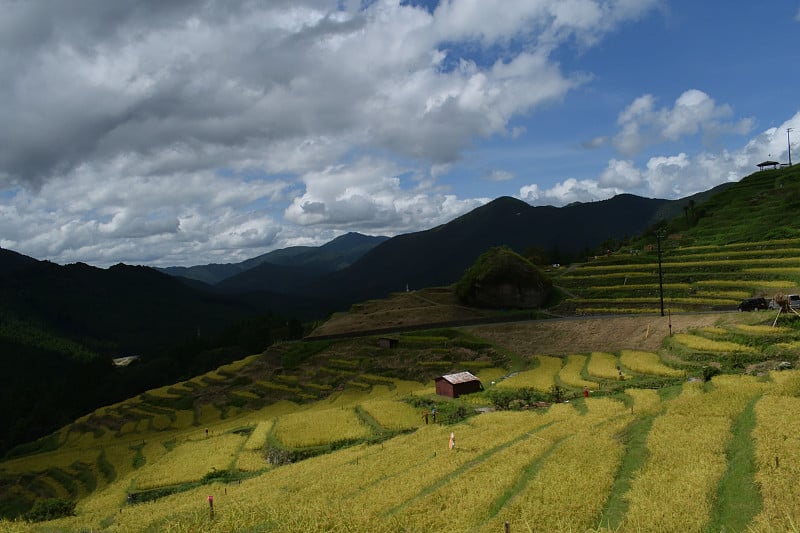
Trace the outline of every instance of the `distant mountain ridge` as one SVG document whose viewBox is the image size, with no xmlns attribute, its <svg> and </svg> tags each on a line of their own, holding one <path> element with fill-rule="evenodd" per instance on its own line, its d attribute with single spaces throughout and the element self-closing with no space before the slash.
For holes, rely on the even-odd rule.
<svg viewBox="0 0 800 533">
<path fill-rule="evenodd" d="M 347 267 L 369 250 L 389 238 L 384 236 L 369 236 L 353 232 L 335 238 L 322 246 L 296 246 L 272 251 L 238 263 L 201 265 L 188 267 L 169 267 L 157 269 L 170 275 L 196 280 L 211 285 L 215 285 L 227 281 L 226 286 L 228 290 L 271 290 L 283 288 L 283 284 L 278 285 L 270 283 L 253 283 L 254 276 L 250 274 L 237 281 L 229 280 L 264 265 L 263 277 L 267 278 L 275 272 L 280 272 L 285 269 L 270 268 L 271 265 L 299 269 L 298 273 L 301 277 L 304 273 L 319 275 Z"/>
<path fill-rule="evenodd" d="M 534 206 L 513 197 L 501 197 L 438 227 L 388 238 L 349 233 L 319 247 L 293 247 L 277 250 L 237 264 L 165 268 L 163 272 L 212 285 L 216 293 L 238 294 L 259 291 L 337 302 L 340 308 L 361 300 L 379 297 L 406 289 L 450 284 L 456 281 L 478 256 L 493 246 L 506 245 L 520 253 L 529 247 L 538 247 L 565 261 L 580 259 L 606 241 L 634 236 L 659 220 L 668 220 L 680 215 L 688 204 L 700 204 L 729 185 L 724 184 L 709 191 L 678 200 L 651 199 L 624 193 L 607 200 L 584 203 L 576 202 L 563 207 Z"/>
<path fill-rule="evenodd" d="M 366 299 L 382 297 L 392 292 L 425 287 L 448 285 L 458 280 L 477 257 L 491 247 L 505 245 L 518 252 L 533 246 L 573 259 L 585 260 L 585 255 L 610 239 L 620 240 L 634 236 L 660 220 L 679 215 L 690 201 L 701 202 L 704 197 L 695 196 L 678 200 L 648 199 L 624 193 L 607 200 L 588 203 L 578 203 L 559 208 L 551 206 L 534 207 L 516 198 L 501 197 L 447 223 L 425 231 L 399 235 L 375 247 L 352 265 L 322 278 L 308 286 L 303 294 L 355 302 Z"/>
</svg>

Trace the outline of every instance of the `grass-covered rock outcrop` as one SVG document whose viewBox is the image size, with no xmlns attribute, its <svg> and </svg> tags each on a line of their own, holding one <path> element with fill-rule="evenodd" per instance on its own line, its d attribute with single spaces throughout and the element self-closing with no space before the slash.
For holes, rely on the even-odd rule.
<svg viewBox="0 0 800 533">
<path fill-rule="evenodd" d="M 507 247 L 495 247 L 482 254 L 475 263 L 467 270 L 462 278 L 456 285 L 455 290 L 459 300 L 468 305 L 495 308 L 533 308 L 541 306 L 546 300 L 552 288 L 550 280 L 533 264 Z"/>
</svg>

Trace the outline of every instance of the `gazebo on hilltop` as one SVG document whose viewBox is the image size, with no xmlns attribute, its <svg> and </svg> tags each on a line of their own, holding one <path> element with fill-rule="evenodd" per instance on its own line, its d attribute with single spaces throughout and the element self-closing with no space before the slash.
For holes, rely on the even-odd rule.
<svg viewBox="0 0 800 533">
<path fill-rule="evenodd" d="M 756 165 L 760 170 L 764 170 L 765 168 L 770 166 L 774 169 L 776 169 L 780 164 L 781 163 L 774 161 L 768 160 L 760 163 Z"/>
</svg>

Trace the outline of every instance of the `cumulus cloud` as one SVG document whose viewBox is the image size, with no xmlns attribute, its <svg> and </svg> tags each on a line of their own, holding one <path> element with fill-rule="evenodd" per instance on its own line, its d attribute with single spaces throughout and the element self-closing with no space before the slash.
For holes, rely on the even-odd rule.
<svg viewBox="0 0 800 533">
<path fill-rule="evenodd" d="M 207 257 L 209 261 L 228 256 L 233 249 L 243 260 L 269 248 L 281 231 L 278 222 L 252 206 L 261 202 L 268 202 L 283 195 L 289 183 L 280 181 L 233 181 L 213 173 L 194 173 L 167 177 L 125 176 L 112 182 L 101 179 L 117 165 L 104 165 L 97 168 L 81 167 L 70 180 L 50 180 L 37 191 L 19 188 L 5 192 L 9 200 L 0 204 L 0 246 L 25 252 L 37 258 L 57 257 L 64 262 L 82 261 L 98 264 L 109 264 L 121 261 L 139 262 L 145 261 L 163 265 L 186 264 L 199 257 Z"/>
<path fill-rule="evenodd" d="M 588 80 L 587 75 L 565 72 L 552 57 L 555 48 L 569 41 L 588 47 L 622 24 L 653 9 L 658 0 L 544 0 L 540 2 L 443 1 L 431 10 L 394 0 L 332 2 L 320 0 L 168 2 L 81 0 L 67 4 L 35 0 L 6 3 L 0 23 L 0 121 L 15 127 L 0 129 L 0 244 L 41 258 L 90 261 L 100 264 L 123 260 L 165 264 L 233 260 L 267 248 L 328 239 L 347 229 L 393 233 L 430 227 L 486 200 L 459 199 L 436 188 L 436 180 L 451 169 L 478 138 L 500 135 L 514 138 L 525 130 L 511 120 L 561 98 Z"/>
<path fill-rule="evenodd" d="M 725 104 L 718 104 L 707 94 L 700 90 L 692 89 L 684 92 L 677 98 L 672 107 L 656 108 L 656 101 L 653 95 L 647 94 L 635 99 L 618 117 L 619 133 L 613 137 L 614 146 L 623 154 L 631 156 L 639 153 L 647 146 L 668 141 L 675 141 L 685 136 L 690 136 L 701 132 L 708 137 L 714 137 L 724 133 L 744 134 L 752 130 L 753 120 L 748 118 L 735 121 L 729 121 L 733 114 L 732 108 Z"/>
<path fill-rule="evenodd" d="M 523 200 L 534 205 L 547 205 L 562 206 L 576 202 L 589 202 L 608 198 L 625 191 L 612 187 L 602 187 L 597 180 L 578 180 L 574 178 L 569 178 L 551 187 L 543 190 L 536 184 L 527 185 L 520 188 L 519 197 Z"/>
<path fill-rule="evenodd" d="M 502 132 L 511 116 L 561 96 L 581 80 L 564 76 L 543 48 L 516 51 L 484 69 L 439 43 L 480 36 L 489 46 L 537 28 L 539 33 L 602 34 L 622 19 L 636 15 L 620 1 L 601 9 L 598 2 L 586 0 L 568 9 L 557 2 L 505 5 L 486 18 L 487 6 L 464 2 L 444 2 L 433 12 L 387 0 L 371 3 L 364 11 L 331 8 L 328 2 L 307 1 L 291 3 L 207 2 L 201 10 L 194 2 L 145 3 L 121 0 L 112 6 L 88 0 L 67 7 L 41 2 L 12 3 L 3 18 L 1 69 L 16 74 L 0 87 L 4 104 L 1 119 L 18 127 L 0 132 L 0 170 L 15 182 L 40 184 L 51 177 L 68 174 L 82 163 L 133 153 L 182 165 L 212 166 L 250 161 L 276 172 L 301 172 L 329 164 L 355 146 L 373 146 L 440 164 L 454 161 L 473 137 Z M 588 18 L 579 7 L 595 14 Z"/>
<path fill-rule="evenodd" d="M 657 155 L 647 158 L 643 168 L 638 168 L 633 160 L 610 160 L 597 179 L 580 180 L 569 178 L 549 188 L 543 190 L 538 184 L 529 184 L 520 188 L 519 197 L 535 205 L 552 205 L 561 206 L 577 201 L 593 201 L 607 199 L 624 192 L 655 198 L 677 199 L 708 190 L 722 183 L 736 181 L 758 170 L 756 165 L 769 157 L 779 161 L 788 161 L 787 127 L 800 130 L 800 111 L 779 126 L 767 129 L 746 142 L 740 149 L 732 151 L 702 152 L 692 155 L 682 152 L 670 155 Z M 800 140 L 792 142 L 792 148 L 800 155 Z"/>
<path fill-rule="evenodd" d="M 427 194 L 415 188 L 402 187 L 400 175 L 406 171 L 387 162 L 366 158 L 349 165 L 340 165 L 304 175 L 305 193 L 295 198 L 285 212 L 285 219 L 301 226 L 310 226 L 346 229 L 353 228 L 367 228 L 376 233 L 388 230 L 397 231 L 410 231 L 419 228 L 422 220 L 427 228 L 446 222 L 488 201 L 484 198 L 478 199 L 457 200 L 454 195 Z"/>
<path fill-rule="evenodd" d="M 605 170 L 601 174 L 599 180 L 599 185 L 604 188 L 621 188 L 625 190 L 629 190 L 634 189 L 640 186 L 642 182 L 642 175 L 640 171 L 636 169 L 633 162 L 629 160 L 620 160 L 612 159 Z"/>
</svg>

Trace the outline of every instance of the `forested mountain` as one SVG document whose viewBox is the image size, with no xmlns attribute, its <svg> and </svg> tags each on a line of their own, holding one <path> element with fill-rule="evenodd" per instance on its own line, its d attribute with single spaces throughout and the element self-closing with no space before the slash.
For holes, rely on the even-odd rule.
<svg viewBox="0 0 800 533">
<path fill-rule="evenodd" d="M 269 265 L 296 268 L 303 272 L 312 272 L 317 275 L 345 268 L 375 246 L 388 239 L 388 237 L 376 236 L 369 236 L 351 232 L 341 236 L 321 246 L 296 246 L 272 251 L 239 263 L 202 265 L 187 267 L 167 267 L 159 270 L 174 276 L 178 276 L 203 282 L 210 285 L 219 284 L 265 264 L 264 278 L 268 278 L 272 270 Z M 232 291 L 247 288 L 252 277 L 248 275 L 242 279 L 229 281 L 228 286 Z M 283 288 L 283 284 L 274 284 L 273 288 L 268 282 L 256 283 L 258 289 Z"/>
</svg>

